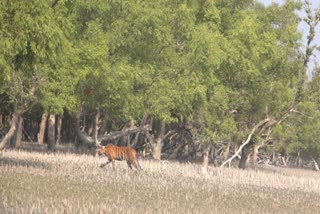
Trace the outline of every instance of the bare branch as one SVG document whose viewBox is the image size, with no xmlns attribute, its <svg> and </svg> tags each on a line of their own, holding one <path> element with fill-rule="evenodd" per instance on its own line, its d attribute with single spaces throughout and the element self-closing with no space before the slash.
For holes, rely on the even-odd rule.
<svg viewBox="0 0 320 214">
<path fill-rule="evenodd" d="M 231 162 L 235 157 L 237 157 L 242 150 L 250 141 L 252 136 L 256 131 L 257 129 L 266 123 L 270 121 L 270 119 L 268 118 L 266 119 L 265 119 L 261 121 L 252 129 L 250 134 L 248 136 L 246 141 L 241 145 L 236 153 L 230 158 L 223 163 L 220 167 L 221 168 L 223 168 L 226 164 Z"/>
<path fill-rule="evenodd" d="M 129 128 L 124 130 L 118 131 L 114 131 L 108 134 L 101 136 L 98 137 L 99 141 L 105 141 L 117 139 L 117 138 L 129 135 L 130 134 L 140 132 L 147 131 L 151 131 L 151 127 L 148 125 L 141 127 L 137 127 Z"/>
<path fill-rule="evenodd" d="M 95 144 L 98 146 L 99 146 L 101 141 L 105 141 L 114 140 L 121 137 L 126 136 L 130 134 L 136 133 L 138 132 L 151 131 L 151 127 L 149 125 L 138 127 L 133 127 L 119 131 L 114 131 L 107 134 L 101 135 L 103 136 L 98 136 L 98 141 L 94 139 L 94 138 L 83 133 L 80 129 L 80 114 L 79 112 L 76 116 L 76 118 L 75 127 L 77 136 L 80 138 L 80 141 L 86 144 Z"/>
</svg>

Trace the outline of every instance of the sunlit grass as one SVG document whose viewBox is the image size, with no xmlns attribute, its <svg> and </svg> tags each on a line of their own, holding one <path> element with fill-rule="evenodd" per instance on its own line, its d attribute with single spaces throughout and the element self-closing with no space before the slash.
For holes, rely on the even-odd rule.
<svg viewBox="0 0 320 214">
<path fill-rule="evenodd" d="M 296 174 L 294 170 L 253 170 L 221 169 L 210 167 L 207 175 L 201 174 L 201 165 L 191 164 L 183 164 L 175 162 L 159 162 L 144 160 L 139 160 L 144 171 L 129 170 L 125 162 L 116 162 L 116 171 L 113 171 L 111 165 L 102 169 L 98 166 L 105 161 L 105 158 L 86 155 L 64 154 L 53 154 L 33 153 L 21 151 L 4 151 L 0 157 L 0 213 L 137 213 L 287 213 L 317 213 L 320 207 L 319 203 L 320 197 L 320 176 L 314 172 L 300 171 Z"/>
</svg>

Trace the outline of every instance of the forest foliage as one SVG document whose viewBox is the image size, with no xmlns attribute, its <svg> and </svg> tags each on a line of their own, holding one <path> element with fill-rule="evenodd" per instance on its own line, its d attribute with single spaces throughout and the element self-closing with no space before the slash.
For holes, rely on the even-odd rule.
<svg viewBox="0 0 320 214">
<path fill-rule="evenodd" d="M 108 130 L 116 130 L 127 125 L 132 121 L 139 123 L 147 116 L 153 123 L 153 133 L 160 133 L 160 123 L 164 122 L 166 132 L 182 126 L 189 132 L 191 141 L 212 145 L 238 144 L 243 142 L 253 127 L 265 118 L 275 121 L 274 126 L 266 126 L 257 133 L 257 142 L 266 147 L 272 146 L 272 151 L 318 159 L 320 155 L 320 93 L 319 86 L 320 76 L 316 72 L 312 79 L 307 81 L 306 70 L 307 58 L 317 48 L 308 46 L 306 51 L 301 40 L 302 33 L 298 31 L 298 25 L 301 19 L 295 11 L 309 7 L 296 1 L 288 0 L 282 5 L 273 4 L 267 7 L 254 0 L 207 1 L 203 0 L 160 0 L 156 1 L 136 0 L 109 0 L 79 1 L 65 0 L 53 1 L 35 0 L 27 1 L 0 1 L 0 79 L 1 115 L 9 117 L 11 112 L 17 112 L 21 115 L 32 115 L 46 113 L 76 118 L 78 113 L 99 111 L 107 123 Z M 306 22 L 314 24 L 319 22 L 320 12 L 306 18 Z"/>
</svg>

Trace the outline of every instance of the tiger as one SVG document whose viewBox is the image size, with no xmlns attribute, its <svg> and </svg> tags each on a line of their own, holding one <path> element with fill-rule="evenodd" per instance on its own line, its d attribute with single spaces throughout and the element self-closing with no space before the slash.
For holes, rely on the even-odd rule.
<svg viewBox="0 0 320 214">
<path fill-rule="evenodd" d="M 116 146 L 112 144 L 109 144 L 105 146 L 98 146 L 97 150 L 96 151 L 96 156 L 104 154 L 107 156 L 108 160 L 106 163 L 100 165 L 101 169 L 102 168 L 112 162 L 112 165 L 114 171 L 115 169 L 115 160 L 126 160 L 129 168 L 133 170 L 132 165 L 138 170 L 141 170 L 141 167 L 137 159 L 137 153 L 135 149 L 131 147 L 120 146 Z"/>
</svg>

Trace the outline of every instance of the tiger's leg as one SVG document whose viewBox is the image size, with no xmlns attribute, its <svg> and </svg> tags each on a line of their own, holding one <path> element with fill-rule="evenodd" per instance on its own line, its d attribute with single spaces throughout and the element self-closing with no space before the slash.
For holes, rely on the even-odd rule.
<svg viewBox="0 0 320 214">
<path fill-rule="evenodd" d="M 138 170 L 142 170 L 142 169 L 137 159 L 136 161 L 134 161 L 132 165 L 134 165 L 134 167 Z"/>
<path fill-rule="evenodd" d="M 130 169 L 132 169 L 132 165 L 130 161 L 128 160 L 127 159 L 127 164 Z"/>
<path fill-rule="evenodd" d="M 107 165 L 111 162 L 109 158 L 108 161 L 105 163 L 100 165 L 101 169 L 102 168 Z"/>
</svg>

